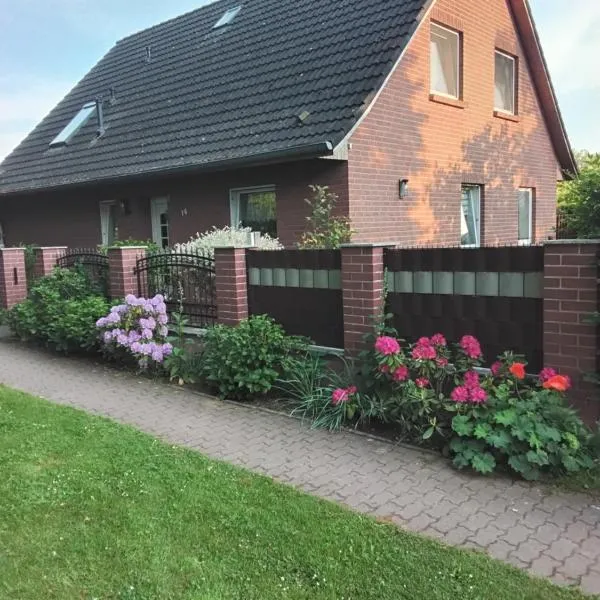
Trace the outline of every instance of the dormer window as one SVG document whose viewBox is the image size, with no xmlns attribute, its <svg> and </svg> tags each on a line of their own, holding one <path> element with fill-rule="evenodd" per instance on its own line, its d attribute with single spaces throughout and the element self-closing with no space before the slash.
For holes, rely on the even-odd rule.
<svg viewBox="0 0 600 600">
<path fill-rule="evenodd" d="M 240 11 L 242 7 L 240 6 L 236 6 L 226 11 L 224 14 L 217 22 L 213 27 L 213 29 L 219 28 L 228 24 L 233 20 Z"/>
<path fill-rule="evenodd" d="M 96 109 L 96 102 L 91 102 L 85 104 L 81 109 L 62 131 L 50 142 L 50 148 L 65 146 L 68 142 L 76 133 L 89 119 Z"/>
</svg>

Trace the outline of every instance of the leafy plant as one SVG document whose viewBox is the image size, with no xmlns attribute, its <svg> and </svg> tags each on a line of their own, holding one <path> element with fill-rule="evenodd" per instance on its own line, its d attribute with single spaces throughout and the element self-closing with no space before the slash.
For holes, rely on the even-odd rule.
<svg viewBox="0 0 600 600">
<path fill-rule="evenodd" d="M 195 342 L 186 335 L 185 330 L 189 322 L 180 311 L 171 315 L 171 319 L 173 324 L 174 334 L 167 339 L 172 345 L 172 351 L 170 355 L 165 358 L 164 366 L 171 381 L 175 381 L 182 385 L 189 383 L 195 383 L 201 371 L 201 363 L 202 359 L 201 354 L 193 348 Z"/>
<path fill-rule="evenodd" d="M 161 250 L 160 246 L 151 240 L 137 240 L 129 238 L 126 240 L 116 240 L 110 245 L 113 247 L 146 247 L 149 253 L 155 252 Z"/>
<path fill-rule="evenodd" d="M 13 307 L 6 315 L 6 321 L 13 333 L 23 340 L 29 340 L 44 344 L 62 352 L 69 352 L 81 350 L 90 351 L 98 348 L 98 337 L 95 328 L 95 321 L 108 311 L 109 306 L 106 298 L 90 293 L 91 284 L 84 270 L 75 268 L 73 269 L 55 269 L 51 275 L 39 279 L 31 286 L 29 297 L 23 302 Z"/>
<path fill-rule="evenodd" d="M 312 421 L 312 428 L 326 428 L 332 430 L 337 430 L 344 426 L 352 425 L 356 426 L 373 418 L 381 418 L 383 410 L 380 402 L 365 394 L 359 393 L 357 388 L 348 384 L 353 378 L 353 370 L 350 364 L 342 360 L 340 369 L 327 367 L 324 360 L 319 355 L 308 354 L 288 360 L 286 364 L 285 377 L 279 382 L 279 386 L 295 405 L 291 414 Z"/>
<path fill-rule="evenodd" d="M 307 348 L 306 340 L 285 334 L 283 328 L 265 315 L 250 317 L 235 327 L 217 325 L 208 330 L 205 336 L 202 357 L 201 371 L 204 378 L 210 386 L 217 390 L 220 396 L 244 400 L 250 399 L 254 396 L 268 394 L 282 371 L 285 357 L 291 353 L 306 352 Z"/>
<path fill-rule="evenodd" d="M 305 200 L 311 210 L 311 214 L 307 217 L 308 227 L 307 231 L 303 234 L 299 244 L 300 249 L 331 248 L 336 250 L 343 244 L 350 243 L 353 233 L 348 217 L 334 216 L 335 208 L 339 197 L 326 186 L 311 185 L 310 188 L 313 193 L 313 197 Z"/>
<path fill-rule="evenodd" d="M 466 403 L 456 405 L 455 409 L 457 413 L 452 420 L 452 430 L 456 435 L 450 443 L 454 463 L 458 468 L 470 467 L 481 473 L 492 473 L 500 464 L 529 480 L 539 479 L 543 473 L 557 475 L 576 472 L 594 466 L 586 450 L 590 439 L 590 433 L 579 418 L 576 412 L 566 405 L 563 394 L 555 389 L 520 385 L 518 378 L 502 378 L 499 383 L 488 379 L 489 399 L 484 403 L 475 405 Z"/>
</svg>

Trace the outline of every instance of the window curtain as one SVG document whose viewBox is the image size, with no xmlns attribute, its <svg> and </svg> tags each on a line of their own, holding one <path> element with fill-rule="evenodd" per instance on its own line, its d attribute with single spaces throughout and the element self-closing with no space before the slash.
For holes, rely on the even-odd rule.
<svg viewBox="0 0 600 600">
<path fill-rule="evenodd" d="M 443 31 L 437 30 L 432 30 L 431 47 L 431 90 L 437 92 L 458 97 L 458 37 L 452 33 Z"/>
<path fill-rule="evenodd" d="M 512 113 L 514 112 L 514 62 L 509 58 L 497 53 L 495 61 L 495 108 Z"/>
</svg>

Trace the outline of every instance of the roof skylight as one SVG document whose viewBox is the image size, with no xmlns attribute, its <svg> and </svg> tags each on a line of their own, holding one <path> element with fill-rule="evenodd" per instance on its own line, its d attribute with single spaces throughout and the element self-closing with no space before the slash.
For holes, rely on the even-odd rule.
<svg viewBox="0 0 600 600">
<path fill-rule="evenodd" d="M 213 28 L 217 28 L 221 27 L 230 23 L 241 10 L 242 6 L 236 6 L 226 11 L 213 27 Z"/>
<path fill-rule="evenodd" d="M 69 140 L 88 120 L 93 113 L 96 107 L 96 102 L 91 102 L 85 104 L 75 116 L 67 125 L 50 143 L 50 147 L 56 147 L 66 145 Z"/>
</svg>

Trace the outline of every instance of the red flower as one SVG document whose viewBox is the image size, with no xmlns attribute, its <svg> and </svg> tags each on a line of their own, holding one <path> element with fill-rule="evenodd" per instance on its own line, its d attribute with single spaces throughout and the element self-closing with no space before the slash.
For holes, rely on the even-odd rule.
<svg viewBox="0 0 600 600">
<path fill-rule="evenodd" d="M 348 390 L 340 388 L 333 390 L 332 397 L 332 403 L 336 406 L 349 400 Z"/>
<path fill-rule="evenodd" d="M 429 386 L 430 384 L 429 380 L 426 378 L 419 378 L 415 380 L 416 385 L 420 388 L 424 388 Z"/>
<path fill-rule="evenodd" d="M 543 383 L 547 381 L 553 377 L 557 375 L 557 373 L 553 368 L 547 367 L 540 372 L 539 377 L 540 381 Z"/>
<path fill-rule="evenodd" d="M 510 373 L 517 379 L 521 380 L 525 378 L 526 374 L 525 369 L 525 365 L 522 363 L 514 362 L 509 369 Z"/>
<path fill-rule="evenodd" d="M 571 386 L 571 382 L 568 376 L 559 375 L 555 375 L 543 383 L 543 388 L 555 390 L 560 392 L 564 392 L 568 390 Z"/>
</svg>

